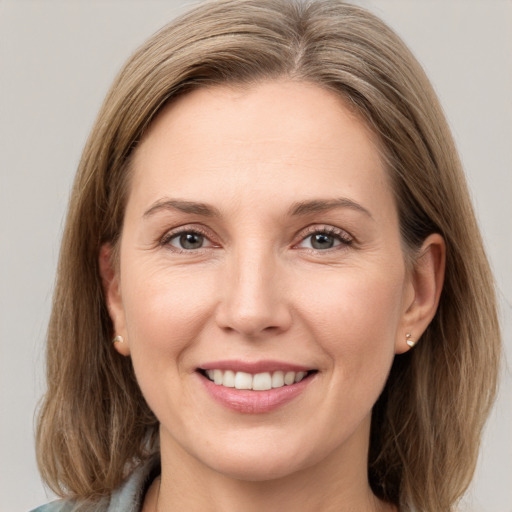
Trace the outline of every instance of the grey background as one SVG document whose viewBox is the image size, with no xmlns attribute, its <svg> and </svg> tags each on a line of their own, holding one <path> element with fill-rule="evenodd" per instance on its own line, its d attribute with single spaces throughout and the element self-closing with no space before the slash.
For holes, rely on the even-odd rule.
<svg viewBox="0 0 512 512">
<path fill-rule="evenodd" d="M 49 311 L 60 236 L 70 187 L 84 142 L 108 87 L 124 60 L 146 37 L 187 7 L 187 1 L 129 0 L 0 0 L 0 512 L 28 510 L 52 498 L 41 485 L 35 463 L 33 439 L 33 412 L 44 388 L 44 337 Z M 498 284 L 507 359 L 504 363 L 500 396 L 485 433 L 476 479 L 460 509 L 477 512 L 512 512 L 512 148 L 512 1 L 506 0 L 360 0 L 365 5 L 389 22 L 411 47 L 427 71 L 441 99 L 462 156 L 479 219 Z"/>
</svg>

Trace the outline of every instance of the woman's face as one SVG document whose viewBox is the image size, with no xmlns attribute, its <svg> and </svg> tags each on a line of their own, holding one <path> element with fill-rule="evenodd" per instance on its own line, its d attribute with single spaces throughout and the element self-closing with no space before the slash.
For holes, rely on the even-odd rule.
<svg viewBox="0 0 512 512">
<path fill-rule="evenodd" d="M 171 455 L 237 478 L 259 480 L 282 476 L 328 461 L 354 468 L 365 467 L 371 410 L 385 383 L 395 353 L 404 350 L 408 308 L 414 299 L 414 289 L 405 267 L 393 194 L 373 136 L 337 95 L 313 85 L 288 81 L 274 81 L 243 88 L 214 87 L 197 90 L 175 101 L 160 114 L 136 150 L 120 248 L 120 272 L 108 287 L 109 307 L 117 334 L 123 334 L 126 343 L 117 346 L 122 353 L 130 354 L 143 395 L 161 423 L 162 456 Z"/>
</svg>

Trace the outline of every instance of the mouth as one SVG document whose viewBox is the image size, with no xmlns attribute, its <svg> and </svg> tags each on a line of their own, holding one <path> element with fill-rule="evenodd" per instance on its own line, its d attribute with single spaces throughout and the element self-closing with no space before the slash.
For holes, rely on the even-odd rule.
<svg viewBox="0 0 512 512">
<path fill-rule="evenodd" d="M 203 388 L 212 399 L 224 407 L 243 414 L 254 414 L 269 413 L 279 409 L 302 395 L 313 385 L 319 370 L 311 367 L 274 360 L 263 360 L 250 362 L 242 360 L 223 360 L 202 364 L 195 372 L 203 384 Z"/>
<path fill-rule="evenodd" d="M 252 373 L 230 369 L 222 369 L 218 368 L 206 369 L 199 368 L 197 371 L 204 377 L 218 386 L 240 390 L 265 391 L 291 386 L 299 383 L 317 373 L 317 370 L 297 371 L 285 370 L 281 370 Z"/>
</svg>

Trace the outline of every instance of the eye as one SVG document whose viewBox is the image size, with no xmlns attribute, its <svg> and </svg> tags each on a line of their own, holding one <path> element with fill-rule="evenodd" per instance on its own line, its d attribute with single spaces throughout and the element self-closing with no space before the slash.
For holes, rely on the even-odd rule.
<svg viewBox="0 0 512 512">
<path fill-rule="evenodd" d="M 297 247 L 316 250 L 326 250 L 334 248 L 341 245 L 350 245 L 352 241 L 348 234 L 341 230 L 334 228 L 327 229 L 316 229 L 312 232 L 303 238 Z"/>
<path fill-rule="evenodd" d="M 162 245 L 168 245 L 179 250 L 186 251 L 191 251 L 211 247 L 213 246 L 210 240 L 203 234 L 197 231 L 189 230 L 187 231 L 183 231 L 176 233 L 172 233 L 162 239 Z"/>
<path fill-rule="evenodd" d="M 334 237 L 334 236 L 323 233 L 318 233 L 309 236 L 310 244 L 312 248 L 317 249 L 329 249 L 339 244 L 341 242 Z"/>
</svg>

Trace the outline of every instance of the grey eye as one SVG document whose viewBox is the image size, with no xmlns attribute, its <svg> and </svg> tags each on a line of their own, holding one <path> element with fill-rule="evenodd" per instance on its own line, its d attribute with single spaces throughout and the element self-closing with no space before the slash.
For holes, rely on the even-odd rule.
<svg viewBox="0 0 512 512">
<path fill-rule="evenodd" d="M 175 236 L 170 240 L 170 245 L 171 245 L 180 249 L 189 250 L 199 249 L 203 247 L 205 239 L 203 235 L 193 232 L 185 232 L 187 233 L 182 233 Z"/>
<path fill-rule="evenodd" d="M 301 242 L 297 246 L 301 248 L 312 249 L 316 251 L 328 250 L 342 245 L 347 246 L 352 245 L 352 240 L 346 232 L 340 229 L 330 228 L 328 230 L 324 229 L 320 229 L 312 232 L 303 238 Z"/>
<path fill-rule="evenodd" d="M 334 236 L 323 233 L 317 233 L 310 236 L 311 247 L 318 250 L 329 249 L 335 246 L 336 242 L 340 242 Z"/>
</svg>

